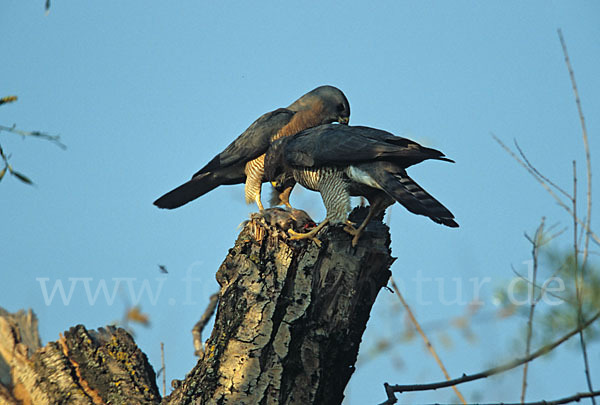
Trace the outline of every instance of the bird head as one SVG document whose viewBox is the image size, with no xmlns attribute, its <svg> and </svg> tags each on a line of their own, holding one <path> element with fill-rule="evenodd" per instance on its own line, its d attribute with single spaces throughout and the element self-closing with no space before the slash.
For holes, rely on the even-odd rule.
<svg viewBox="0 0 600 405">
<path fill-rule="evenodd" d="M 322 118 L 320 124 L 326 124 L 336 122 L 347 125 L 349 121 L 350 113 L 350 107 L 347 99 L 343 92 L 334 86 L 325 85 L 316 88 L 301 97 L 287 108 L 296 112 L 305 110 L 320 109 L 320 114 Z"/>
</svg>

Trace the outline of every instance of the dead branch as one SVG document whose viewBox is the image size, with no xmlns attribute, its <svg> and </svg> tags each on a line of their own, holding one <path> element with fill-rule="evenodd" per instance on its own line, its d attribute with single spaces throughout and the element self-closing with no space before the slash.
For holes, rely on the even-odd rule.
<svg viewBox="0 0 600 405">
<path fill-rule="evenodd" d="M 573 216 L 574 220 L 574 243 L 575 273 L 576 286 L 578 305 L 578 323 L 580 326 L 583 320 L 582 309 L 581 284 L 584 280 L 584 271 L 588 257 L 591 221 L 592 195 L 592 181 L 591 158 L 586 126 L 573 70 L 570 61 L 566 45 L 561 29 L 557 30 L 571 82 L 579 115 L 581 126 L 586 159 L 587 187 L 587 212 L 585 226 L 585 233 L 584 252 L 580 270 L 578 266 L 578 256 L 579 252 L 577 235 L 576 196 L 576 188 L 577 180 L 575 166 L 575 162 L 573 162 L 574 172 Z M 580 343 L 582 351 L 586 380 L 590 392 L 594 392 L 593 391 L 586 345 L 583 331 L 580 331 Z M 592 395 L 591 400 L 594 405 L 597 403 Z"/>
<path fill-rule="evenodd" d="M 543 244 L 544 227 L 545 219 L 543 216 L 541 222 L 533 238 L 526 237 L 531 242 L 532 246 L 533 271 L 532 280 L 532 285 L 535 286 L 537 279 L 538 261 L 540 244 Z M 532 292 L 531 296 L 532 298 L 528 318 L 527 329 L 526 346 L 525 357 L 530 356 L 531 342 L 533 331 L 533 320 L 535 308 L 537 303 L 542 296 L 544 290 L 540 290 L 540 294 L 538 299 L 533 298 L 533 286 L 531 289 Z M 529 362 L 524 364 L 523 372 L 521 396 L 521 404 L 525 404 L 525 400 L 527 385 L 527 375 Z"/>
<path fill-rule="evenodd" d="M 193 353 L 197 356 L 201 356 L 203 352 L 202 337 L 202 332 L 212 317 L 214 313 L 217 306 L 219 297 L 219 293 L 215 293 L 210 296 L 208 305 L 200 319 L 194 326 L 192 330 L 193 342 L 195 352 Z"/>
<path fill-rule="evenodd" d="M 494 367 L 479 373 L 469 375 L 463 374 L 463 376 L 452 380 L 425 384 L 401 385 L 391 385 L 384 383 L 385 389 L 388 399 L 380 405 L 389 404 L 393 404 L 397 402 L 396 393 L 434 390 L 481 379 L 507 371 L 522 365 L 548 353 L 578 333 L 589 326 L 600 317 L 600 311 L 594 315 L 594 316 L 579 327 L 570 332 L 554 342 L 544 346 L 525 358 L 516 359 L 501 366 Z"/>
<path fill-rule="evenodd" d="M 492 134 L 493 139 L 518 163 L 527 170 L 530 174 L 554 199 L 558 204 L 561 207 L 571 216 L 575 218 L 578 223 L 588 232 L 591 238 L 600 246 L 600 236 L 593 232 L 588 224 L 573 213 L 572 209 L 555 193 L 549 184 L 544 179 L 545 177 L 538 176 L 535 171 L 531 168 L 505 144 L 496 136 Z"/>
<path fill-rule="evenodd" d="M 508 403 L 504 402 L 500 403 L 489 403 L 487 404 L 483 403 L 479 403 L 476 405 L 558 405 L 567 404 L 573 402 L 580 402 L 580 400 L 587 398 L 592 398 L 600 395 L 600 391 L 596 391 L 592 392 L 578 393 L 567 397 L 556 400 L 544 400 L 532 402 L 522 403 Z M 445 405 L 443 404 L 434 404 L 437 405 Z"/>
<path fill-rule="evenodd" d="M 0 316 L 0 356 L 9 367 L 9 375 L 4 377 L 0 386 L 0 398 L 8 403 L 19 403 L 40 405 L 51 404 L 93 404 L 118 403 L 157 404 L 161 401 L 155 381 L 155 374 L 146 357 L 137 347 L 128 333 L 122 329 L 112 327 L 102 328 L 97 331 L 88 331 L 81 325 L 72 328 L 55 342 L 48 343 L 45 347 L 39 347 L 39 338 L 37 334 L 37 321 L 31 312 L 26 316 L 29 320 L 27 325 L 16 319 L 24 317 L 18 313 L 14 315 L 2 310 Z"/>
<path fill-rule="evenodd" d="M 409 306 L 402 295 L 393 278 L 390 278 L 390 283 L 396 295 L 401 302 L 409 317 L 414 326 L 420 335 L 429 351 L 434 358 L 439 367 L 443 373 L 447 381 L 451 380 L 450 376 L 432 344 L 423 330 L 420 325 Z M 464 397 L 461 393 L 456 386 L 452 386 L 455 393 L 463 405 L 467 403 Z"/>
<path fill-rule="evenodd" d="M 15 125 L 8 127 L 0 124 L 0 132 L 3 131 L 14 134 L 19 135 L 23 137 L 34 137 L 42 139 L 47 140 L 55 144 L 62 149 L 65 150 L 67 149 L 67 146 L 61 142 L 59 135 L 50 135 L 44 132 L 40 131 L 26 131 L 17 129 Z"/>
</svg>

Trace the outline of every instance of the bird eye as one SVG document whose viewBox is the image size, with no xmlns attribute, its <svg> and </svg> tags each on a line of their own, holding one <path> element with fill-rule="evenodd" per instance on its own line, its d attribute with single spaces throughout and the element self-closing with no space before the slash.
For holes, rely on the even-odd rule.
<svg viewBox="0 0 600 405">
<path fill-rule="evenodd" d="M 345 110 L 345 108 L 344 104 L 339 104 L 337 107 L 338 112 L 341 112 Z"/>
</svg>

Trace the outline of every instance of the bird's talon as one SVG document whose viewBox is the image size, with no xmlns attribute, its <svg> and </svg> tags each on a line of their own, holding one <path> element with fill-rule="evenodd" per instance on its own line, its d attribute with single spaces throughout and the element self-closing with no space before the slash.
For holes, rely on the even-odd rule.
<svg viewBox="0 0 600 405">
<path fill-rule="evenodd" d="M 310 237 L 309 239 L 314 242 L 317 246 L 317 247 L 321 248 L 322 244 L 322 243 L 318 238 L 314 237 Z"/>
<path fill-rule="evenodd" d="M 344 226 L 343 230 L 353 236 L 356 236 L 358 233 L 359 235 L 359 230 L 352 226 L 352 225 L 346 224 L 348 225 Z"/>
<path fill-rule="evenodd" d="M 320 240 L 315 237 L 320 231 L 328 222 L 328 220 L 324 220 L 321 224 L 310 231 L 305 233 L 301 233 L 297 232 L 292 229 L 288 229 L 289 239 L 291 240 L 310 239 L 319 247 L 322 245 Z"/>
<path fill-rule="evenodd" d="M 302 234 L 297 232 L 291 229 L 290 229 L 287 231 L 289 235 L 291 240 L 294 240 L 299 239 L 299 235 L 304 235 Z"/>
<path fill-rule="evenodd" d="M 348 224 L 342 229 L 351 235 L 352 237 L 353 235 L 352 242 L 352 247 L 356 247 L 356 246 L 361 235 L 364 229 L 363 227 L 356 228 Z"/>
</svg>

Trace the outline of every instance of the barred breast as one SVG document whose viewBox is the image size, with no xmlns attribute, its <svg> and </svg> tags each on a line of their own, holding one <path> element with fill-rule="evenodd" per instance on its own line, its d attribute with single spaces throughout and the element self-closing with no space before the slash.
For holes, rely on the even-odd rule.
<svg viewBox="0 0 600 405">
<path fill-rule="evenodd" d="M 318 169 L 303 168 L 294 170 L 294 179 L 303 186 L 314 191 L 319 191 L 322 198 L 327 212 L 326 218 L 333 224 L 340 224 L 345 222 L 350 209 L 350 196 L 347 189 L 347 179 L 342 171 L 335 168 L 327 167 L 323 167 Z"/>
<path fill-rule="evenodd" d="M 264 154 L 246 163 L 245 169 L 245 173 L 247 177 L 245 185 L 245 199 L 248 204 L 256 200 L 257 204 L 260 200 L 262 181 L 264 174 L 264 160 L 265 156 Z"/>
</svg>

